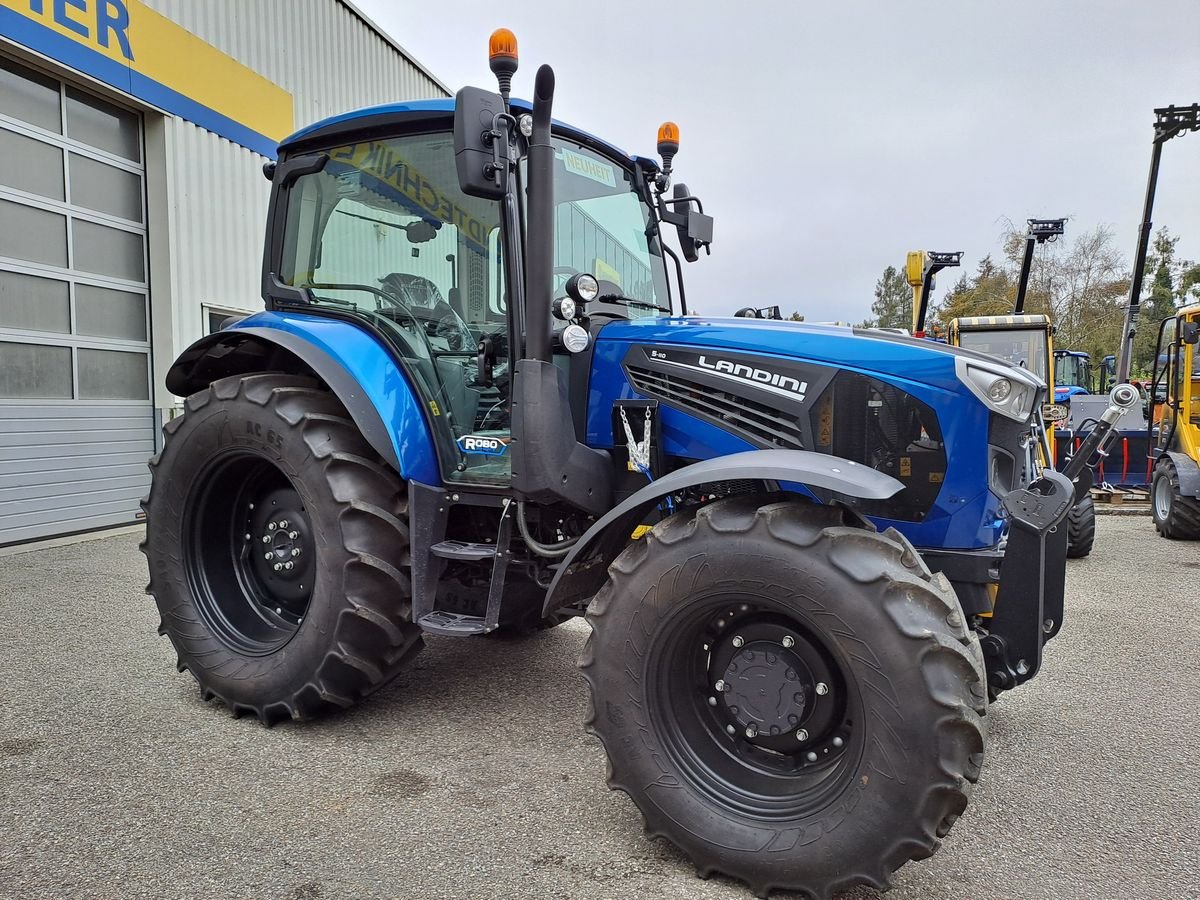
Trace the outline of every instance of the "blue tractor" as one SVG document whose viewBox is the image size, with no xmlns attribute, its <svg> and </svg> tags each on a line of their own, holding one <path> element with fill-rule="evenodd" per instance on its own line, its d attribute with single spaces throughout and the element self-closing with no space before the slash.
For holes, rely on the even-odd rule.
<svg viewBox="0 0 1200 900">
<path fill-rule="evenodd" d="M 1069 403 L 1072 396 L 1080 394 L 1092 394 L 1094 386 L 1089 353 L 1081 351 L 1055 349 L 1054 353 L 1055 379 L 1055 393 L 1054 402 L 1059 403 Z"/>
<path fill-rule="evenodd" d="M 509 98 L 516 41 L 501 31 L 492 43 L 500 93 L 465 87 L 454 100 L 397 103 L 329 118 L 288 138 L 266 171 L 273 183 L 262 280 L 265 309 L 195 343 L 171 367 L 167 386 L 186 401 L 152 464 L 145 550 L 162 629 L 205 697 L 265 722 L 308 718 L 356 704 L 401 673 L 430 636 L 465 638 L 547 627 L 583 613 L 593 629 L 580 661 L 592 698 L 586 726 L 603 740 L 611 763 L 610 785 L 631 795 L 652 833 L 676 843 L 700 869 L 744 879 L 759 895 L 786 888 L 822 897 L 859 883 L 883 887 L 900 864 L 930 855 L 964 809 L 984 758 L 989 700 L 1033 677 L 1062 622 L 1070 478 L 1040 467 L 1037 444 L 1045 384 L 1033 374 L 985 354 L 895 334 L 761 319 L 687 316 L 681 257 L 693 262 L 710 244 L 713 223 L 684 185 L 670 183 L 679 130 L 668 123 L 659 133 L 660 160 L 631 155 L 551 116 L 554 73 L 539 69 L 532 104 Z"/>
</svg>

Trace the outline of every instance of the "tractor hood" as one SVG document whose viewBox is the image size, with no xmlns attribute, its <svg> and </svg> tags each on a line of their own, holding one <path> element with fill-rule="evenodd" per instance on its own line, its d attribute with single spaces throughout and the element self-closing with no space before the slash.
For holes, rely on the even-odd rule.
<svg viewBox="0 0 1200 900">
<path fill-rule="evenodd" d="M 974 383 L 966 377 L 968 366 L 994 372 L 1039 391 L 1045 388 L 1045 383 L 1030 371 L 1013 366 L 993 356 L 937 342 L 884 331 L 843 326 L 731 317 L 661 317 L 612 322 L 601 331 L 598 340 L 650 345 L 658 344 L 708 348 L 802 360 L 877 375 L 889 375 L 906 382 L 916 382 L 947 390 L 957 390 L 964 384 L 979 396 Z M 987 406 L 992 404 L 984 397 L 979 397 Z"/>
<path fill-rule="evenodd" d="M 1036 376 L 995 357 L 935 342 L 877 330 L 746 318 L 650 317 L 608 323 L 597 333 L 588 388 L 588 445 L 622 452 L 637 427 L 613 416 L 617 403 L 657 403 L 662 450 L 666 456 L 698 461 L 749 449 L 801 449 L 827 453 L 899 478 L 907 487 L 893 500 L 864 514 L 902 523 L 918 546 L 970 548 L 994 547 L 1003 525 L 999 499 L 1023 478 L 1026 441 L 1045 394 L 1045 386 Z"/>
</svg>

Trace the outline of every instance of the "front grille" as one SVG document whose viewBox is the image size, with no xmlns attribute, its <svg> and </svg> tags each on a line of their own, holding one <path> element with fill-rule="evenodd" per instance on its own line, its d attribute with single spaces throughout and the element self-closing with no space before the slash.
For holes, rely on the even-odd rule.
<svg viewBox="0 0 1200 900">
<path fill-rule="evenodd" d="M 679 375 L 658 372 L 627 364 L 626 369 L 632 385 L 642 395 L 657 399 L 680 411 L 711 422 L 742 437 L 760 448 L 804 449 L 802 430 L 797 420 L 761 402 L 704 385 Z"/>
</svg>

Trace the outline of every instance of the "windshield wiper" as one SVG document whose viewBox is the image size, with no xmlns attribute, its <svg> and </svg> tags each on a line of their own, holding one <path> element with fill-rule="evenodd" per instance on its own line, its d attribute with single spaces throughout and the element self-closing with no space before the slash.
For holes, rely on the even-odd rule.
<svg viewBox="0 0 1200 900">
<path fill-rule="evenodd" d="M 668 314 L 672 313 L 671 309 L 647 301 L 630 298 L 619 295 L 608 294 L 597 297 L 597 302 L 603 302 L 656 310 Z"/>
</svg>

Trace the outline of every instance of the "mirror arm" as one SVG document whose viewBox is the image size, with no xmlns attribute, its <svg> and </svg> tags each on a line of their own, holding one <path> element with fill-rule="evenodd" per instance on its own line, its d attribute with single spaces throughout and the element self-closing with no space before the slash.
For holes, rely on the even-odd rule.
<svg viewBox="0 0 1200 900">
<path fill-rule="evenodd" d="M 703 204 L 699 197 L 691 195 L 684 197 L 663 198 L 663 202 L 668 204 L 677 203 L 695 203 L 697 206 L 697 212 L 702 213 L 704 212 Z"/>
</svg>

